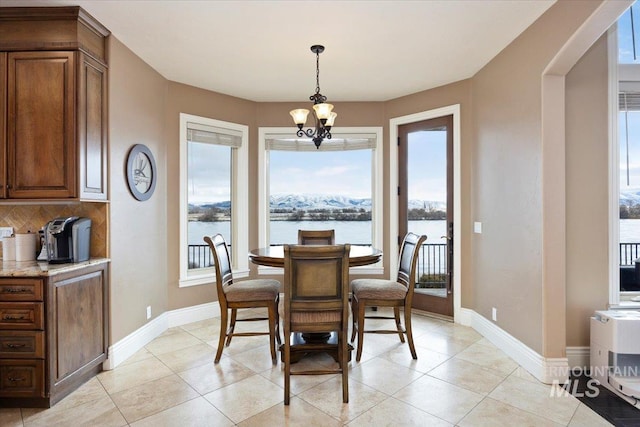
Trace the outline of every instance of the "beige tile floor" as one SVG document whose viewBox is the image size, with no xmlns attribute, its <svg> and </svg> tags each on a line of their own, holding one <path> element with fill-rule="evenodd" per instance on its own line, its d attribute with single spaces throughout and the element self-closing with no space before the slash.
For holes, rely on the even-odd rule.
<svg viewBox="0 0 640 427">
<path fill-rule="evenodd" d="M 0 409 L 0 427 L 23 426 L 181 426 L 341 426 L 604 426 L 611 425 L 572 396 L 551 397 L 550 387 L 539 382 L 473 329 L 424 316 L 414 314 L 414 334 L 419 360 L 412 360 L 406 344 L 401 344 L 395 335 L 365 335 L 362 361 L 350 363 L 349 386 L 350 402 L 342 404 L 340 376 L 335 375 L 313 376 L 293 376 L 291 382 L 292 396 L 290 406 L 283 406 L 283 380 L 282 365 L 272 366 L 266 337 L 235 338 L 225 350 L 219 365 L 213 362 L 219 327 L 219 317 L 170 329 L 115 369 L 101 373 L 50 409 Z M 317 355 L 298 362 L 299 367 L 334 364 L 327 355 Z"/>
</svg>

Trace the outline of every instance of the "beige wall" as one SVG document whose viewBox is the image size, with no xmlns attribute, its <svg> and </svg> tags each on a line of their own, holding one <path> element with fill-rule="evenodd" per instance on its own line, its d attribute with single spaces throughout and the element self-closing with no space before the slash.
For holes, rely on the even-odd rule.
<svg viewBox="0 0 640 427">
<path fill-rule="evenodd" d="M 111 344 L 115 343 L 146 324 L 146 307 L 151 305 L 154 318 L 168 310 L 167 291 L 169 284 L 167 269 L 167 248 L 169 244 L 167 230 L 170 226 L 167 221 L 167 179 L 164 111 L 167 100 L 167 81 L 136 56 L 112 35 L 110 39 L 109 80 L 110 199 L 111 213 L 110 225 L 111 287 Z M 154 155 L 158 171 L 158 179 L 155 191 L 149 200 L 141 202 L 133 198 L 128 189 L 124 173 L 127 152 L 133 144 L 146 144 Z"/>
<path fill-rule="evenodd" d="M 167 151 L 167 174 L 170 178 L 167 183 L 167 225 L 166 230 L 169 241 L 174 243 L 167 248 L 167 271 L 169 282 L 168 292 L 169 310 L 187 307 L 217 300 L 215 287 L 210 285 L 204 285 L 179 288 L 179 157 L 179 113 L 185 113 L 249 126 L 250 145 L 254 145 L 257 138 L 255 128 L 255 116 L 256 104 L 252 102 L 169 81 L 169 86 L 165 117 L 166 129 L 164 141 Z M 249 177 L 251 183 L 256 180 L 256 173 L 250 163 Z"/>
<path fill-rule="evenodd" d="M 497 308 L 497 325 L 540 354 L 553 357 L 564 357 L 564 324 L 555 326 L 555 331 L 545 330 L 544 316 L 554 313 L 564 319 L 564 277 L 553 283 L 543 281 L 546 266 L 544 249 L 545 237 L 545 209 L 564 209 L 564 206 L 544 206 L 543 180 L 542 77 L 546 68 L 579 27 L 601 2 L 597 1 L 572 2 L 560 0 L 520 36 L 497 56 L 473 78 L 473 116 L 474 125 L 473 172 L 471 188 L 474 221 L 483 222 L 483 234 L 473 236 L 472 251 L 475 258 L 472 274 L 474 281 L 476 300 L 474 310 L 490 320 L 492 307 Z M 544 299 L 546 292 L 559 292 L 562 296 L 552 301 Z M 550 354 L 547 341 L 563 342 Z M 555 191 L 550 185 L 545 191 Z"/>
<path fill-rule="evenodd" d="M 389 210 L 388 189 L 389 119 L 454 104 L 461 104 L 462 170 L 462 305 L 490 319 L 492 306 L 498 309 L 498 326 L 545 357 L 559 357 L 565 345 L 565 277 L 551 285 L 545 277 L 545 257 L 554 252 L 545 249 L 545 233 L 550 234 L 545 219 L 554 208 L 545 204 L 541 92 L 543 71 L 585 20 L 602 3 L 598 1 L 573 2 L 561 0 L 472 79 L 381 103 L 335 103 L 340 126 L 382 126 L 384 130 L 384 210 L 387 217 Z M 110 85 L 112 313 L 112 344 L 145 324 L 144 310 L 151 303 L 155 316 L 164 311 L 215 301 L 213 286 L 178 288 L 178 144 L 179 112 L 249 125 L 249 181 L 250 213 L 249 246 L 257 246 L 257 132 L 259 126 L 290 126 L 289 110 L 300 103 L 256 103 L 164 80 L 118 41 L 111 38 Z M 587 154 L 578 144 L 582 137 L 580 123 L 600 116 L 596 110 L 577 114 L 575 107 L 584 96 L 600 96 L 599 89 L 588 88 L 589 94 L 582 93 L 592 79 L 601 80 L 601 47 L 596 46 L 568 77 L 567 114 L 566 217 L 570 218 L 583 209 L 578 184 L 591 167 L 603 167 L 595 138 L 603 129 L 597 120 Z M 600 264 L 590 265 L 599 255 L 596 250 L 583 260 L 573 250 L 588 237 L 577 234 L 582 223 L 596 226 L 603 221 L 596 209 L 592 215 L 581 216 L 579 222 L 567 225 L 567 309 L 568 315 L 581 317 L 598 305 L 602 294 L 593 277 L 587 286 L 595 292 L 584 300 L 577 287 L 588 270 L 601 277 Z M 155 154 L 161 177 L 153 197 L 148 202 L 137 202 L 129 195 L 123 176 L 123 164 L 128 147 L 136 143 L 146 143 Z M 566 322 L 573 345 L 587 345 L 583 320 Z M 549 334 L 544 319 L 551 312 L 563 320 L 557 334 Z M 483 235 L 471 234 L 472 221 L 483 222 Z M 562 296 L 551 303 L 544 296 L 550 289 Z M 556 172 L 564 177 L 564 168 Z M 564 204 L 558 213 L 564 216 Z M 555 343 L 550 348 L 544 341 Z"/>
<path fill-rule="evenodd" d="M 566 80 L 566 169 L 567 287 L 567 346 L 589 346 L 589 318 L 595 309 L 606 309 L 608 299 L 608 99 L 607 40 L 605 35 L 586 53 L 567 75 Z"/>
</svg>

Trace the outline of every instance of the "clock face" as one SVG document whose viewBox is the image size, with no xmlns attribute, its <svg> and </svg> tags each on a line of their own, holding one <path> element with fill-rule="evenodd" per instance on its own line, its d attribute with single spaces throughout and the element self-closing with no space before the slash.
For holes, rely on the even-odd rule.
<svg viewBox="0 0 640 427">
<path fill-rule="evenodd" d="M 131 194 L 138 200 L 144 201 L 150 198 L 155 188 L 156 178 L 156 167 L 154 158 L 149 148 L 141 144 L 137 144 L 132 147 L 128 154 L 126 170 L 127 181 Z"/>
<path fill-rule="evenodd" d="M 137 154 L 134 160 L 134 165 L 133 174 L 134 184 L 137 190 L 142 193 L 146 193 L 150 189 L 153 178 L 153 172 L 150 160 L 148 156 L 141 152 Z"/>
</svg>

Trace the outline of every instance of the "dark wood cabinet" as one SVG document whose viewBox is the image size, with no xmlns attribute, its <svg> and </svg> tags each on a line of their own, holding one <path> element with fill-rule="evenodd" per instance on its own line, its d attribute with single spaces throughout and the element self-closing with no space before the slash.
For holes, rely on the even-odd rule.
<svg viewBox="0 0 640 427">
<path fill-rule="evenodd" d="M 73 198 L 77 195 L 75 165 L 76 152 L 74 126 L 75 86 L 75 52 L 9 52 L 8 57 L 8 88 L 7 153 L 8 173 L 6 185 L 8 198 Z"/>
<path fill-rule="evenodd" d="M 19 8 L 0 8 L 0 77 L 0 96 L 4 110 L 0 122 L 2 135 L 0 158 L 0 197 L 11 199 L 36 199 L 107 200 L 107 119 L 107 75 L 106 38 L 110 32 L 78 7 L 44 8 Z"/>
<path fill-rule="evenodd" d="M 19 407 L 50 407 L 100 371 L 107 356 L 108 340 L 108 265 L 106 261 L 43 277 L 0 278 L 0 406 Z"/>
</svg>

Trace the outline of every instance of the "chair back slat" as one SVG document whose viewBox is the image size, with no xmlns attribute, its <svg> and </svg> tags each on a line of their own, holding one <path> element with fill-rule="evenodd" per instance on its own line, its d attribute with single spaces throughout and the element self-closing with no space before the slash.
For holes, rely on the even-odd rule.
<svg viewBox="0 0 640 427">
<path fill-rule="evenodd" d="M 413 289 L 415 283 L 416 275 L 417 261 L 420 247 L 426 239 L 426 235 L 419 236 L 413 233 L 409 232 L 405 237 L 402 244 L 398 265 L 398 274 L 397 281 L 409 289 Z"/>
<path fill-rule="evenodd" d="M 298 230 L 298 245 L 335 245 L 335 229 L 330 229 L 328 230 Z"/>
</svg>

